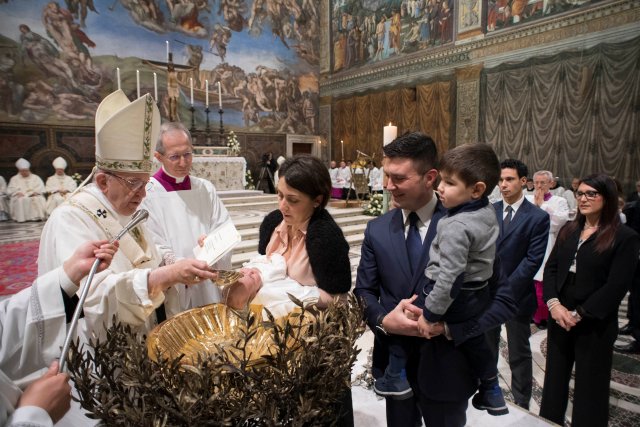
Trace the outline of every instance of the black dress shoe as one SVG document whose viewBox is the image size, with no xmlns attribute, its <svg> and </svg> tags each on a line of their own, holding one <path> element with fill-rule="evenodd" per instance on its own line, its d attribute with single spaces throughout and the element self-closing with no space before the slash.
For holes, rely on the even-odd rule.
<svg viewBox="0 0 640 427">
<path fill-rule="evenodd" d="M 633 329 L 630 324 L 631 323 L 627 323 L 626 325 L 620 328 L 619 329 L 618 335 L 631 335 L 632 333 L 632 329 Z"/>
<path fill-rule="evenodd" d="M 636 341 L 634 341 L 627 344 L 621 345 L 614 345 L 614 348 L 616 352 L 629 354 L 640 354 L 640 344 Z"/>
</svg>

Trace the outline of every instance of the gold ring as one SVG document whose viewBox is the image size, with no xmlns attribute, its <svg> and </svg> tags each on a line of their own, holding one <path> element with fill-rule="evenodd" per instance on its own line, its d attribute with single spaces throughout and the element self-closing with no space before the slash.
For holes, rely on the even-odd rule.
<svg viewBox="0 0 640 427">
<path fill-rule="evenodd" d="M 201 281 L 200 280 L 199 276 L 195 275 L 197 276 L 194 276 L 194 280 L 197 282 Z"/>
</svg>

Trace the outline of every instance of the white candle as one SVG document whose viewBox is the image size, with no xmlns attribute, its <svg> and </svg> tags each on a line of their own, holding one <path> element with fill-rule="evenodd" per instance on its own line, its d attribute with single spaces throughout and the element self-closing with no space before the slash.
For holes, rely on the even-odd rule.
<svg viewBox="0 0 640 427">
<path fill-rule="evenodd" d="M 169 62 L 169 55 L 170 51 L 169 42 L 167 39 L 166 44 L 166 50 L 167 62 Z"/>
<path fill-rule="evenodd" d="M 157 73 L 154 72 L 153 74 L 154 82 L 154 100 L 158 101 L 157 83 Z"/>
<path fill-rule="evenodd" d="M 209 85 L 208 80 L 205 80 L 205 87 L 206 91 L 205 100 L 205 105 L 208 109 L 209 105 Z"/>
<path fill-rule="evenodd" d="M 136 74 L 137 90 L 137 96 L 139 99 L 140 95 L 140 75 L 139 70 L 136 70 Z"/>
<path fill-rule="evenodd" d="M 190 99 L 192 107 L 194 105 L 193 84 L 193 78 L 190 78 Z"/>
<path fill-rule="evenodd" d="M 390 122 L 388 126 L 384 126 L 383 139 L 383 146 L 385 146 L 397 138 L 397 126 L 393 126 Z"/>
<path fill-rule="evenodd" d="M 341 151 L 342 157 L 341 155 L 341 160 L 344 160 L 344 143 L 342 139 L 341 141 Z"/>
<path fill-rule="evenodd" d="M 118 66 L 116 69 L 117 77 L 117 85 L 119 91 L 121 88 L 120 70 Z"/>
<path fill-rule="evenodd" d="M 221 86 L 220 81 L 217 82 L 218 88 L 218 93 L 219 105 L 219 109 L 222 110 L 222 105 L 221 90 Z"/>
</svg>

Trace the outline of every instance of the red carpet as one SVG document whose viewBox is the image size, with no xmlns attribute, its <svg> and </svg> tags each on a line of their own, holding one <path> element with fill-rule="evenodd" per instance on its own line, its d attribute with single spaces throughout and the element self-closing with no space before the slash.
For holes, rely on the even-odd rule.
<svg viewBox="0 0 640 427">
<path fill-rule="evenodd" d="M 4 244 L 0 244 L 0 273 L 0 295 L 11 295 L 16 293 L 25 288 L 30 286 L 37 276 L 37 260 L 39 244 L 39 240 L 21 242 Z"/>
</svg>

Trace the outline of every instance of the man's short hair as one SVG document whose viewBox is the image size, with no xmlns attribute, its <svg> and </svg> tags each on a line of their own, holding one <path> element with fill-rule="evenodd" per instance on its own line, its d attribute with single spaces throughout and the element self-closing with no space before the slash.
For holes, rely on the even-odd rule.
<svg viewBox="0 0 640 427">
<path fill-rule="evenodd" d="M 163 142 L 163 137 L 165 133 L 176 131 L 181 131 L 185 133 L 188 139 L 190 145 L 193 145 L 191 136 L 190 132 L 182 123 L 178 122 L 167 122 L 161 125 L 160 132 L 156 144 L 155 150 L 161 154 L 165 154 L 165 148 Z"/>
<path fill-rule="evenodd" d="M 528 177 L 528 167 L 522 161 L 515 159 L 506 159 L 500 163 L 500 169 L 515 169 L 517 172 L 519 178 Z"/>
<path fill-rule="evenodd" d="M 407 158 L 413 160 L 415 168 L 419 173 L 423 174 L 432 169 L 437 168 L 438 158 L 437 148 L 435 143 L 431 137 L 419 132 L 407 133 L 397 138 L 383 148 L 384 155 L 389 158 Z"/>
<path fill-rule="evenodd" d="M 499 181 L 500 173 L 501 172 L 500 163 L 494 151 L 489 145 L 482 143 L 474 143 L 472 144 L 465 144 L 454 148 L 446 152 L 443 156 L 440 166 L 440 171 L 456 175 L 461 180 L 468 186 L 473 185 L 478 182 L 484 182 L 486 186 L 483 196 L 489 195 Z"/>
</svg>

